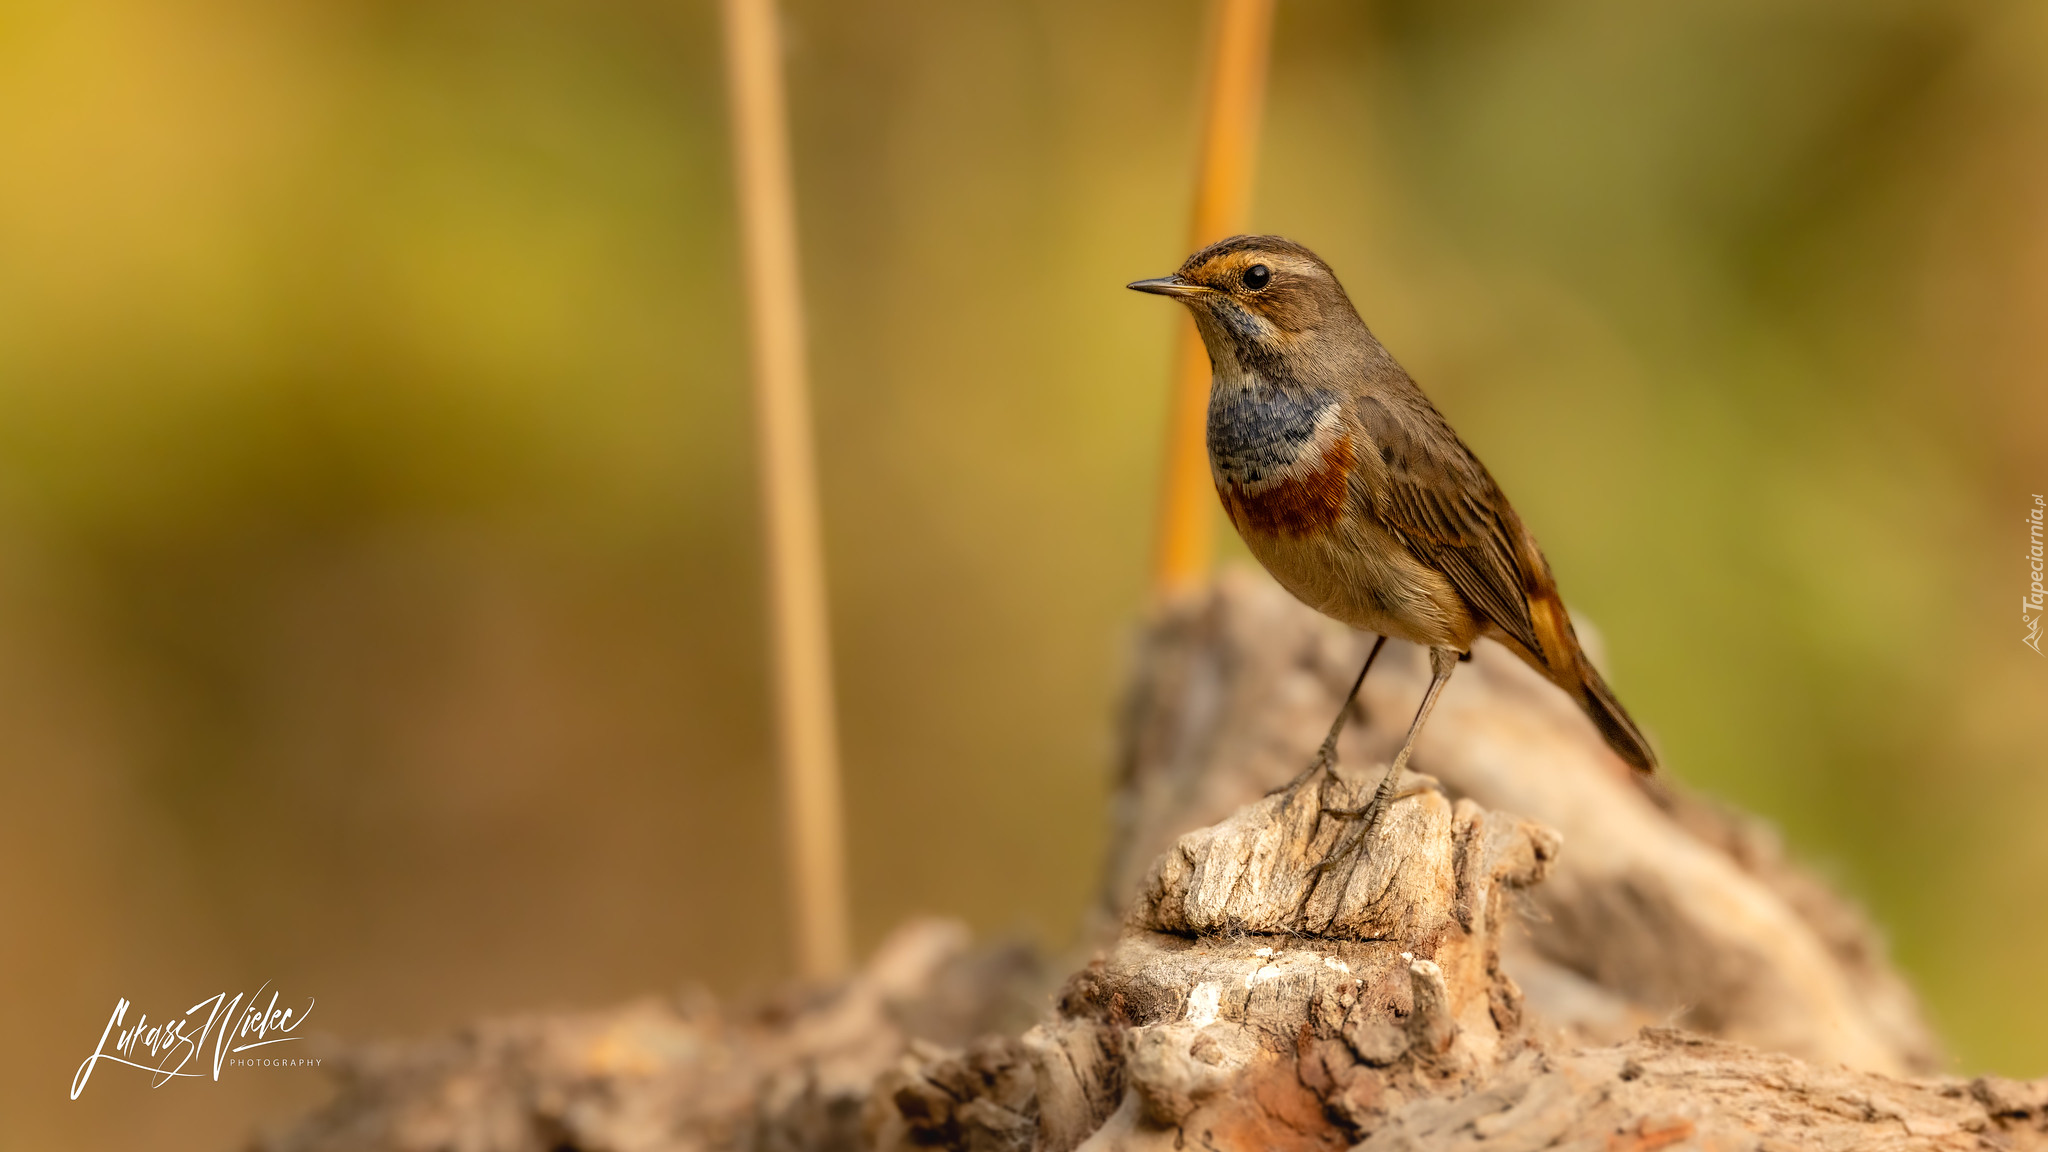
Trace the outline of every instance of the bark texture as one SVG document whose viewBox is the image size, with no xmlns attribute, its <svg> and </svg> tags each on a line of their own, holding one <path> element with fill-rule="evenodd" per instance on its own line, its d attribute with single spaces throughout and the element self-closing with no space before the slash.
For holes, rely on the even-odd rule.
<svg viewBox="0 0 2048 1152">
<path fill-rule="evenodd" d="M 1802 1057 L 1892 1073 L 1934 1070 L 1943 1058 L 1910 990 L 1885 959 L 1881 942 L 1861 912 L 1785 858 L 1768 827 L 1655 780 L 1646 788 L 1610 750 L 1570 700 L 1504 649 L 1488 641 L 1456 672 L 1419 741 L 1410 766 L 1487 807 L 1517 813 L 1559 831 L 1566 846 L 1550 879 L 1533 892 L 1529 930 L 1507 940 L 1508 966 L 1550 1022 L 1585 1040 L 1619 1041 L 1646 1023 L 1669 1024 Z M 1126 906 L 1151 860 L 1186 830 L 1213 822 L 1288 780 L 1308 762 L 1372 641 L 1302 606 L 1258 573 L 1229 571 L 1208 594 L 1170 609 L 1143 635 L 1127 712 L 1124 757 L 1104 902 L 1112 911 Z M 1365 777 L 1392 757 L 1428 681 L 1426 653 L 1396 640 L 1381 654 L 1339 749 L 1343 773 Z"/>
<path fill-rule="evenodd" d="M 849 1149 L 863 1146 L 862 1117 L 875 1081 L 906 1053 L 1022 1029 L 1037 1015 L 1038 967 L 1030 952 L 1016 947 L 971 949 L 966 929 L 953 921 L 918 921 L 896 930 L 858 975 L 835 987 L 791 986 L 755 1002 L 724 1006 L 703 992 L 648 999 L 610 1010 L 481 1021 L 455 1035 L 423 1042 L 376 1044 L 337 1054 L 338 1090 L 333 1102 L 290 1129 L 255 1141 L 264 1152 L 647 1152 L 695 1149 Z"/>
<path fill-rule="evenodd" d="M 700 997 L 584 1014 L 488 1022 L 446 1041 L 368 1049 L 351 1060 L 336 1102 L 263 1146 L 275 1152 L 598 1152 L 686 1149 L 1283 1150 L 2048 1149 L 2048 1083 L 1925 1076 L 1941 1058 L 1912 997 L 1859 912 L 1786 859 L 1762 824 L 1632 778 L 1563 695 L 1490 644 L 1457 674 L 1423 737 L 1401 798 L 1367 842 L 1354 819 L 1423 690 L 1423 655 L 1393 643 L 1374 672 L 1337 774 L 1291 793 L 1267 794 L 1305 765 L 1366 647 L 1254 575 L 1236 574 L 1155 619 L 1140 639 L 1095 957 L 1054 987 L 1016 950 L 973 950 L 957 926 L 909 925 L 853 980 L 732 1009 Z"/>
</svg>

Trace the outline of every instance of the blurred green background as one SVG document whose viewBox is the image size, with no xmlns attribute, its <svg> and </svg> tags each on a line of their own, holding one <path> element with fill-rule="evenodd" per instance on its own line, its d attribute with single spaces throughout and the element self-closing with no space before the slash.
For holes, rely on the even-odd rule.
<svg viewBox="0 0 2048 1152">
<path fill-rule="evenodd" d="M 0 1047 L 0 1147 L 220 1148 L 320 1097 L 318 1073 L 253 1070 L 151 1091 L 136 1073 L 103 1069 L 75 1104 L 65 1088 L 118 995 L 161 1015 L 264 981 L 319 1002 L 313 1024 L 349 1038 L 426 1032 L 490 1011 L 604 1003 L 697 978 L 730 990 L 785 972 L 740 300 L 714 5 L 623 0 L 12 0 L 0 5 L 0 981 L 13 1042 Z M 1615 683 L 1682 779 L 1771 815 L 1806 858 L 1874 909 L 1965 1069 L 2048 1074 L 2048 663 L 2019 644 L 2026 506 L 2048 483 L 2048 9 L 2022 0 L 1437 0 L 1282 0 L 1253 225 L 1310 243 L 1517 500 L 1576 605 L 1604 631 Z M 1203 7 L 1189 0 L 789 1 L 786 25 L 861 947 L 916 910 L 1071 943 L 1096 874 L 1122 648 L 1142 595 L 1174 313 L 1120 287 L 1184 255 Z"/>
</svg>

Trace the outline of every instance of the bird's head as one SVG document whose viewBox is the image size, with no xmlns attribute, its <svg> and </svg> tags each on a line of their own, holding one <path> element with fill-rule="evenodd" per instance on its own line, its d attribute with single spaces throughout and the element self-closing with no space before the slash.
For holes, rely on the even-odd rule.
<svg viewBox="0 0 2048 1152">
<path fill-rule="evenodd" d="M 1235 236 L 1194 252 L 1172 276 L 1131 282 L 1129 289 L 1173 297 L 1189 307 L 1218 370 L 1231 360 L 1248 369 L 1269 370 L 1298 357 L 1325 359 L 1332 345 L 1355 344 L 1365 328 L 1331 268 L 1306 247 L 1278 236 Z"/>
</svg>

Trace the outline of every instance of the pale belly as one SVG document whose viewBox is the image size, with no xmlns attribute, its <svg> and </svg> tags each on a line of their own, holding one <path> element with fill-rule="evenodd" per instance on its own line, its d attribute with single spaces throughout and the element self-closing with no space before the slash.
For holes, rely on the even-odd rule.
<svg viewBox="0 0 2048 1152">
<path fill-rule="evenodd" d="M 1479 632 L 1463 601 L 1443 576 L 1412 558 L 1403 545 L 1378 525 L 1348 515 L 1332 530 L 1307 537 L 1240 531 L 1253 555 L 1272 576 L 1296 598 L 1326 615 L 1358 629 L 1427 645 L 1468 650 Z"/>
</svg>

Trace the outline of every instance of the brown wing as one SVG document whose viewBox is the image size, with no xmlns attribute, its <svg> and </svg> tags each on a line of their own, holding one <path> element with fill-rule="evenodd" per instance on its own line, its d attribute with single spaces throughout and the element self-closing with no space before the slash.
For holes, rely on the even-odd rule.
<svg viewBox="0 0 2048 1152">
<path fill-rule="evenodd" d="M 1374 475 L 1378 482 L 1365 484 L 1363 496 L 1378 519 L 1395 532 L 1417 557 L 1443 574 L 1475 610 L 1544 661 L 1545 651 L 1532 618 L 1527 590 L 1532 582 L 1516 545 L 1523 535 L 1522 527 L 1494 480 L 1428 401 L 1417 394 L 1411 404 L 1370 395 L 1357 401 L 1353 412 L 1380 458 L 1381 468 L 1360 467 L 1353 475 Z"/>
</svg>

